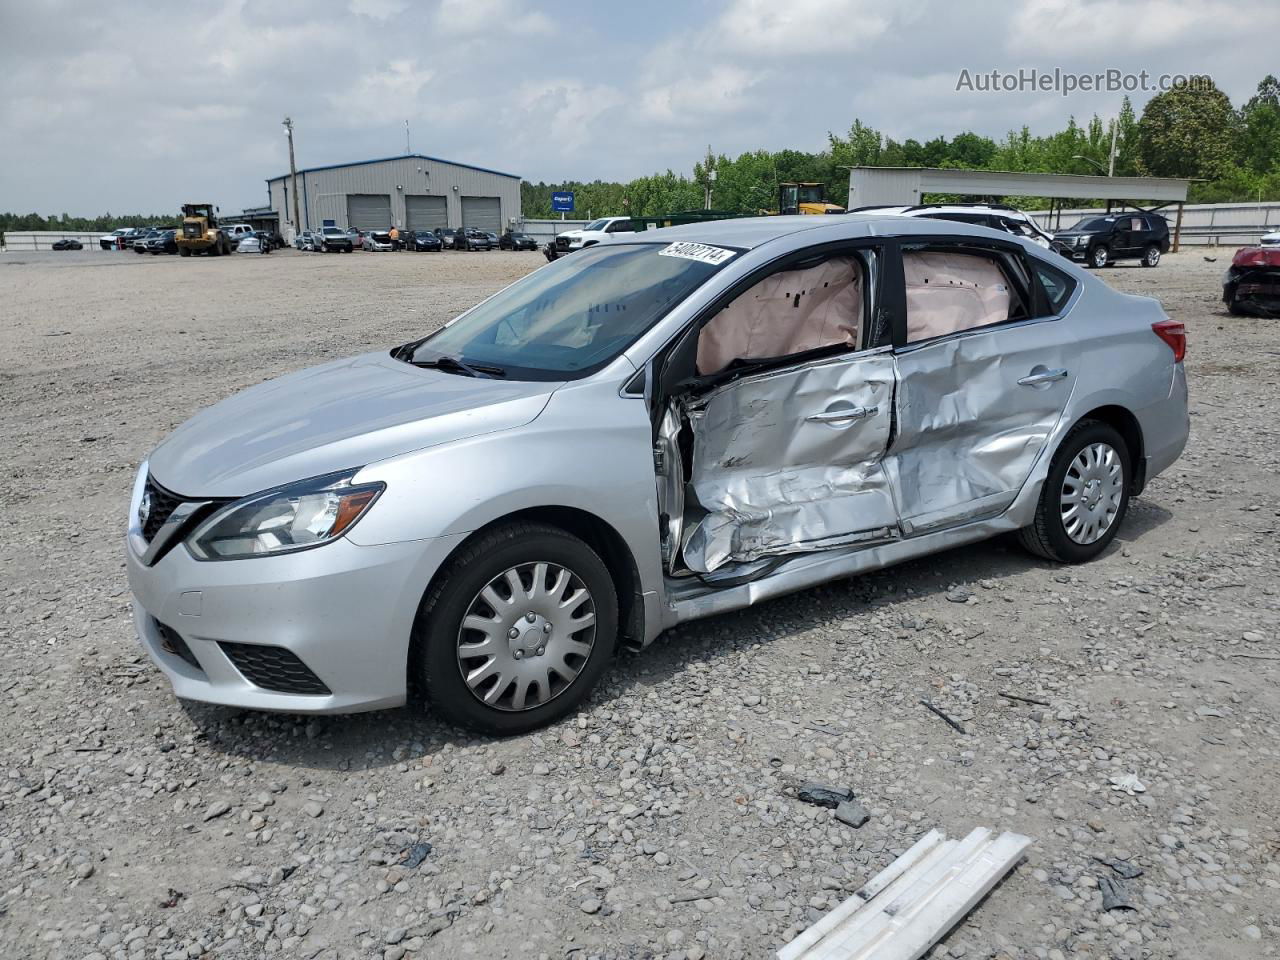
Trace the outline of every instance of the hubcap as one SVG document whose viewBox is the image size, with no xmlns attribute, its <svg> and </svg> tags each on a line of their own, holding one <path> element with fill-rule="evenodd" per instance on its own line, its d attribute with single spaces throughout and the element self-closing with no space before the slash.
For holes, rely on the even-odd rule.
<svg viewBox="0 0 1280 960">
<path fill-rule="evenodd" d="M 462 677 L 474 696 L 489 707 L 514 712 L 535 709 L 564 692 L 576 679 L 589 658 L 595 637 L 595 602 L 582 580 L 568 569 L 546 561 L 513 566 L 492 579 L 471 601 L 458 632 L 457 660 Z"/>
<path fill-rule="evenodd" d="M 1105 265 L 1107 261 L 1108 255 L 1105 249 L 1101 248 L 1095 250 L 1093 258 L 1096 265 L 1101 266 Z"/>
<path fill-rule="evenodd" d="M 1108 531 L 1114 522 L 1122 502 L 1124 487 L 1124 472 L 1119 455 L 1109 444 L 1099 442 L 1088 445 L 1078 453 L 1067 470 L 1060 495 L 1061 518 L 1066 533 L 1076 544 L 1087 545 L 1096 542 Z"/>
<path fill-rule="evenodd" d="M 1160 257 L 1159 250 L 1153 249 L 1148 254 L 1148 262 L 1153 266 L 1159 263 Z"/>
</svg>

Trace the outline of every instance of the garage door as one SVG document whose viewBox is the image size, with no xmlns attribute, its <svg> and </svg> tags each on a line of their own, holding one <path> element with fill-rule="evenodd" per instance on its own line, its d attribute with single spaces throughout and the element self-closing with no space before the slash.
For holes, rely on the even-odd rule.
<svg viewBox="0 0 1280 960">
<path fill-rule="evenodd" d="M 348 226 L 364 231 L 375 230 L 388 230 L 392 225 L 390 195 L 364 195 L 354 194 L 347 197 Z"/>
<path fill-rule="evenodd" d="M 415 231 L 431 231 L 448 227 L 446 200 L 445 196 L 406 195 L 407 227 Z"/>
<path fill-rule="evenodd" d="M 474 228 L 487 232 L 502 233 L 500 198 L 494 197 L 464 197 L 461 200 L 463 227 Z"/>
</svg>

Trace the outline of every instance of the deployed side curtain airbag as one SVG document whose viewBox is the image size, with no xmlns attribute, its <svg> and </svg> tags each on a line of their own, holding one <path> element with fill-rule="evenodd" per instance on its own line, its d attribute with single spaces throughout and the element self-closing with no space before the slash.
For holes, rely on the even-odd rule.
<svg viewBox="0 0 1280 960">
<path fill-rule="evenodd" d="M 857 347 L 863 313 L 863 267 L 859 257 L 835 257 L 813 267 L 780 272 L 769 276 L 738 297 L 699 332 L 696 369 L 704 376 L 721 371 L 737 358 L 745 360 L 784 357 L 827 346 L 843 344 Z"/>
<path fill-rule="evenodd" d="M 904 251 L 903 256 L 907 306 L 907 341 L 916 342 L 1005 321 L 1009 318 L 1010 293 L 1006 279 L 997 264 L 988 258 L 971 254 L 913 251 Z"/>
</svg>

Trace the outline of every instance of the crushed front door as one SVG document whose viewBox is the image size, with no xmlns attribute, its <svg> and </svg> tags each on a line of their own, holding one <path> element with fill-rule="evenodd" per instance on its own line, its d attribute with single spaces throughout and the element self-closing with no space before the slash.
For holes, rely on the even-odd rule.
<svg viewBox="0 0 1280 960">
<path fill-rule="evenodd" d="M 834 358 L 745 377 L 683 404 L 693 435 L 693 450 L 683 554 L 688 569 L 705 573 L 730 563 L 831 548 L 857 542 L 897 537 L 898 517 L 883 463 L 893 420 L 895 365 L 892 353 L 886 350 Z"/>
</svg>

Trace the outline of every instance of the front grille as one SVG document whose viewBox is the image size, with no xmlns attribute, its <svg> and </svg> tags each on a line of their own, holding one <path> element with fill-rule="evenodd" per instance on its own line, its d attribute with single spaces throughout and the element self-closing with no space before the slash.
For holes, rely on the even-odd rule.
<svg viewBox="0 0 1280 960">
<path fill-rule="evenodd" d="M 161 639 L 161 646 L 165 651 L 178 657 L 196 669 L 203 671 L 202 667 L 185 641 L 178 632 L 158 621 L 154 622 Z"/>
<path fill-rule="evenodd" d="M 555 246 L 557 250 L 568 250 L 570 246 L 570 241 L 568 237 L 558 236 L 555 239 Z"/>
<path fill-rule="evenodd" d="M 220 647 L 240 673 L 254 685 L 270 691 L 290 694 L 327 695 L 332 691 L 293 653 L 283 647 L 225 642 L 219 642 Z"/>
<path fill-rule="evenodd" d="M 183 498 L 167 490 L 156 483 L 149 474 L 145 484 L 144 497 L 150 497 L 150 508 L 142 530 L 145 539 L 149 544 L 176 508 L 183 502 Z"/>
<path fill-rule="evenodd" d="M 183 228 L 183 236 L 190 239 L 199 239 L 203 237 L 203 231 L 201 225 L 197 223 L 184 223 Z"/>
</svg>

